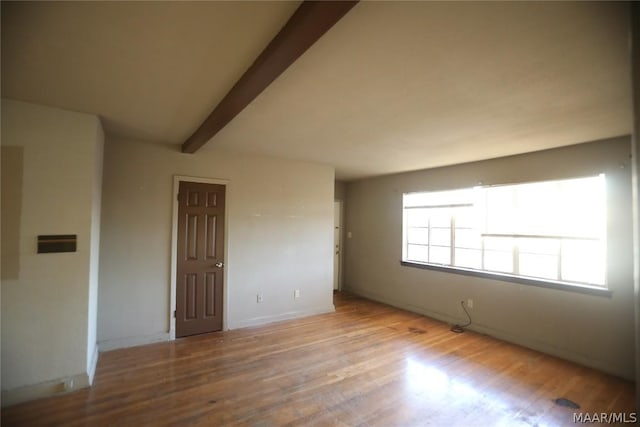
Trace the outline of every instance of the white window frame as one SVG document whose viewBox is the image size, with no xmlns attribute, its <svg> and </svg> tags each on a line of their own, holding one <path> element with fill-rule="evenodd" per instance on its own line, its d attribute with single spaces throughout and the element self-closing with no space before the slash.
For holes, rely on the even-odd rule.
<svg viewBox="0 0 640 427">
<path fill-rule="evenodd" d="M 460 203 L 445 205 L 405 206 L 405 197 L 412 194 L 429 192 L 403 193 L 402 250 L 402 256 L 401 265 L 443 271 L 532 285 L 578 291 L 603 295 L 611 295 L 607 282 L 606 263 L 606 231 L 602 238 L 605 249 L 604 258 L 604 282 L 600 284 L 578 282 L 565 279 L 562 274 L 563 256 L 563 243 L 567 241 L 601 241 L 599 238 L 562 235 L 514 234 L 500 233 L 480 233 L 481 239 L 480 249 L 470 248 L 480 251 L 481 263 L 479 268 L 471 268 L 456 266 L 455 253 L 457 249 L 465 249 L 460 247 L 456 248 L 456 225 L 454 211 L 450 215 L 450 225 L 451 235 L 449 244 L 450 256 L 449 263 L 445 264 L 413 260 L 408 258 L 410 245 L 419 245 L 427 247 L 427 260 L 431 259 L 430 253 L 432 245 L 431 235 L 432 229 L 430 219 L 427 228 L 429 233 L 426 244 L 414 243 L 409 243 L 409 233 L 408 212 L 413 209 L 455 208 L 473 206 L 473 203 Z M 557 255 L 549 254 L 549 256 L 556 256 L 557 274 L 555 279 L 520 275 L 519 271 L 520 259 L 519 243 L 523 239 L 543 239 L 554 240 L 558 242 L 558 250 Z M 508 272 L 485 270 L 485 238 L 510 238 L 514 239 L 512 252 L 513 256 L 512 271 Z M 509 184 L 514 186 L 530 184 L 539 182 L 526 182 L 519 184 Z M 538 181 L 542 183 L 549 181 Z"/>
</svg>

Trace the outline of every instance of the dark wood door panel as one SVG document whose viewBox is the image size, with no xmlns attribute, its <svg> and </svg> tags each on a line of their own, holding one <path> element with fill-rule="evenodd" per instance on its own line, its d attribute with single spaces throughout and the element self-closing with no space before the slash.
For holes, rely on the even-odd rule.
<svg viewBox="0 0 640 427">
<path fill-rule="evenodd" d="M 209 261 L 216 258 L 217 249 L 219 246 L 217 240 L 217 224 L 218 216 L 217 214 L 211 215 L 205 214 L 205 225 L 206 229 L 204 233 L 206 237 L 205 244 L 205 256 Z"/>
<path fill-rule="evenodd" d="M 181 182 L 179 190 L 178 223 L 178 244 L 176 304 L 176 337 L 210 332 L 222 329 L 222 306 L 224 255 L 224 225 L 225 187 L 221 185 L 197 183 Z"/>
</svg>

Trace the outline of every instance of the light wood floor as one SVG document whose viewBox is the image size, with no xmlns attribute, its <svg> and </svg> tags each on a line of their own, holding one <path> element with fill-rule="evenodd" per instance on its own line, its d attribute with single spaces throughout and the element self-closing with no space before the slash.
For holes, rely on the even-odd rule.
<svg viewBox="0 0 640 427">
<path fill-rule="evenodd" d="M 580 404 L 582 413 L 634 411 L 634 388 L 632 383 L 536 352 L 474 333 L 454 334 L 442 323 L 418 315 L 343 294 L 336 297 L 337 312 L 264 326 L 187 338 L 176 341 L 101 353 L 93 388 L 2 409 L 2 425 L 92 425 L 208 425 L 282 426 L 287 425 L 388 426 L 457 425 L 465 426 L 572 425 L 574 409 L 554 405 L 553 398 L 564 397 Z"/>
</svg>

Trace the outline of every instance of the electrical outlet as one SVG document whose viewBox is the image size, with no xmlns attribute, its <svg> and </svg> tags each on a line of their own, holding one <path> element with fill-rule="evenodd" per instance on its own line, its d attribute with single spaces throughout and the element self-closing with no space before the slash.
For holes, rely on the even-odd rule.
<svg viewBox="0 0 640 427">
<path fill-rule="evenodd" d="M 473 304 L 474 304 L 472 299 L 468 299 L 467 302 L 467 308 L 472 309 L 473 309 Z"/>
<path fill-rule="evenodd" d="M 301 290 L 297 289 L 295 290 L 294 291 L 294 297 L 295 299 L 300 298 L 300 291 Z"/>
<path fill-rule="evenodd" d="M 258 293 L 256 299 L 257 303 L 262 303 L 263 301 L 263 295 L 260 293 Z"/>
</svg>

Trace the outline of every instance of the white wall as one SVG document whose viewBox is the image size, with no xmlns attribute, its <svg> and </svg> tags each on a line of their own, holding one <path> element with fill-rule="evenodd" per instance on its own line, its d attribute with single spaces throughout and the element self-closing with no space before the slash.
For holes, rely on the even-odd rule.
<svg viewBox="0 0 640 427">
<path fill-rule="evenodd" d="M 101 350 L 168 339 L 171 283 L 170 272 L 173 175 L 181 175 L 229 180 L 227 191 L 228 251 L 226 255 L 225 280 L 226 328 L 235 328 L 332 310 L 332 267 L 334 170 L 327 166 L 208 150 L 193 155 L 179 153 L 179 147 L 113 139 L 108 139 L 105 148 L 98 327 L 98 338 Z M 264 303 L 256 304 L 257 292 L 264 293 Z M 293 300 L 294 289 L 301 289 L 301 298 Z"/>
<path fill-rule="evenodd" d="M 626 137 L 524 155 L 357 181 L 348 184 L 346 231 L 354 234 L 346 243 L 346 287 L 356 293 L 452 323 L 466 320 L 458 302 L 471 297 L 474 301 L 472 329 L 628 378 L 634 378 L 634 327 L 630 141 Z M 613 293 L 611 297 L 591 295 L 401 266 L 402 222 L 402 194 L 406 192 L 461 188 L 473 186 L 480 182 L 487 184 L 511 183 L 597 174 L 603 172 L 607 174 L 608 220 L 608 284 Z"/>
<path fill-rule="evenodd" d="M 74 379 L 74 388 L 88 385 L 93 368 L 90 352 L 95 348 L 95 317 L 92 313 L 96 298 L 93 271 L 97 266 L 95 254 L 99 217 L 99 199 L 100 175 L 102 132 L 98 117 L 9 100 L 2 100 L 2 146 L 23 147 L 22 201 L 20 212 L 19 253 L 19 278 L 2 280 L 2 405 L 64 390 L 61 383 Z M 37 237 L 41 234 L 78 234 L 77 253 L 37 254 Z"/>
</svg>

